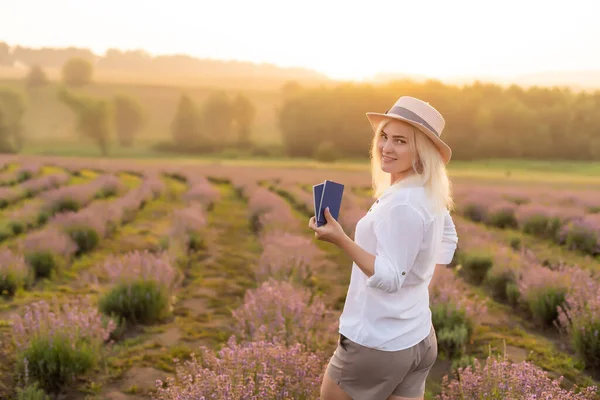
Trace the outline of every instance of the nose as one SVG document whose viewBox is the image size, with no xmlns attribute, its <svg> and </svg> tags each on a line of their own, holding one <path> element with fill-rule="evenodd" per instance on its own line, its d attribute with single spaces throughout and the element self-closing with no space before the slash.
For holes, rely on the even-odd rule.
<svg viewBox="0 0 600 400">
<path fill-rule="evenodd" d="M 387 139 L 383 145 L 382 149 L 382 153 L 385 154 L 392 151 L 393 149 L 392 145 L 392 141 Z"/>
</svg>

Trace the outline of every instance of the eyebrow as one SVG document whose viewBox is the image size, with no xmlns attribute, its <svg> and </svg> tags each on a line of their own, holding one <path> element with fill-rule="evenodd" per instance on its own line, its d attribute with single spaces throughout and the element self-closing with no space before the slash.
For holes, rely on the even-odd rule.
<svg viewBox="0 0 600 400">
<path fill-rule="evenodd" d="M 394 138 L 400 138 L 407 139 L 407 137 L 403 135 L 395 135 L 391 137 Z M 382 130 L 382 132 L 388 136 L 389 136 L 387 132 L 386 134 L 386 132 Z"/>
</svg>

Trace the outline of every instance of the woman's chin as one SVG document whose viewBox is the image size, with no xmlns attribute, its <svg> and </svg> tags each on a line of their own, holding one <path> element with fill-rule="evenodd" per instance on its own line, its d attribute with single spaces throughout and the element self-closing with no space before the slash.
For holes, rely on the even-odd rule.
<svg viewBox="0 0 600 400">
<path fill-rule="evenodd" d="M 381 170 L 384 172 L 389 173 L 391 172 L 387 165 L 386 164 L 382 164 L 381 166 Z"/>
</svg>

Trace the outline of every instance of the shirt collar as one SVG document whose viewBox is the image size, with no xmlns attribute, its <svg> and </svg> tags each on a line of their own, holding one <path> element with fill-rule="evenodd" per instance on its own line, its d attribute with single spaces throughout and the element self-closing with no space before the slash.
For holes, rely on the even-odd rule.
<svg viewBox="0 0 600 400">
<path fill-rule="evenodd" d="M 391 193 L 404 188 L 411 188 L 420 187 L 424 186 L 423 175 L 415 174 L 405 178 L 397 181 L 393 184 L 388 187 L 382 194 L 382 196 L 386 194 Z"/>
</svg>

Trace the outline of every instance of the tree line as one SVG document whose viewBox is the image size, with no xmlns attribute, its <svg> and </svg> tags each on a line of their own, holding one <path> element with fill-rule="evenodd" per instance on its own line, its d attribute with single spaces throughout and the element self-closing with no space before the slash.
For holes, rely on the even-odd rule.
<svg viewBox="0 0 600 400">
<path fill-rule="evenodd" d="M 90 49 L 73 47 L 61 48 L 30 48 L 23 46 L 10 46 L 4 42 L 0 42 L 0 66 L 12 66 L 18 63 L 31 67 L 37 65 L 43 68 L 48 67 L 61 67 L 70 59 L 77 58 L 89 61 L 97 69 L 143 72 L 144 74 L 169 75 L 176 71 L 180 75 L 217 75 L 225 77 L 234 75 L 258 78 L 271 78 L 292 79 L 312 81 L 328 81 L 327 77 L 321 73 L 303 68 L 284 68 L 269 64 L 257 64 L 249 62 L 235 61 L 224 61 L 208 59 L 201 59 L 185 55 L 165 55 L 153 56 L 142 50 L 131 50 L 123 51 L 116 49 L 109 49 L 102 55 L 95 54 Z"/>
<path fill-rule="evenodd" d="M 243 148 L 252 145 L 251 133 L 256 111 L 254 104 L 244 95 L 239 93 L 233 98 L 220 91 L 214 91 L 202 105 L 197 105 L 186 93 L 182 94 L 171 124 L 171 141 L 158 143 L 155 147 L 160 150 L 190 153 L 204 153 L 231 148 Z M 74 113 L 76 120 L 76 130 L 82 137 L 94 142 L 104 156 L 109 154 L 112 133 L 115 132 L 119 145 L 123 147 L 132 147 L 135 138 L 147 120 L 146 112 L 135 98 L 125 95 L 117 95 L 110 99 L 99 98 L 80 93 L 76 93 L 71 89 L 84 87 L 92 82 L 93 66 L 88 60 L 78 57 L 72 57 L 62 67 L 62 84 L 57 92 L 57 98 Z M 0 152 L 18 152 L 22 148 L 25 138 L 22 122 L 22 117 L 26 110 L 25 96 L 17 90 L 9 88 L 0 88 Z M 48 79 L 43 69 L 37 65 L 33 65 L 25 79 L 25 84 L 30 90 L 48 84 Z M 29 93 L 35 95 L 35 89 Z"/>
<path fill-rule="evenodd" d="M 567 88 L 523 88 L 515 85 L 508 87 L 478 82 L 462 86 L 445 85 L 438 81 L 419 83 L 406 80 L 378 86 L 366 84 L 341 84 L 334 87 L 305 88 L 292 81 L 281 88 L 283 103 L 276 112 L 283 145 L 282 154 L 293 157 L 312 157 L 322 160 L 333 160 L 344 157 L 366 158 L 373 133 L 364 113 L 370 111 L 386 112 L 400 95 L 411 95 L 429 102 L 443 114 L 447 124 L 442 136 L 453 149 L 454 159 L 513 158 L 591 160 L 600 158 L 600 90 L 592 93 L 575 92 Z M 255 105 L 243 94 L 232 97 L 216 90 L 201 104 L 196 104 L 189 96 L 182 94 L 171 124 L 171 141 L 157 144 L 157 149 L 190 153 L 206 153 L 231 148 L 249 148 L 253 141 L 251 133 L 256 111 Z M 62 86 L 57 97 L 76 114 L 78 132 L 95 142 L 103 154 L 108 154 L 111 132 L 115 131 L 120 146 L 131 146 L 148 117 L 137 100 L 127 96 L 116 96 L 111 99 L 93 98 L 84 94 L 71 92 L 71 88 L 81 88 L 92 81 L 93 67 L 89 61 L 75 56 L 62 66 Z M 26 138 L 21 121 L 26 109 L 25 96 L 17 90 L 0 88 L 0 151 L 20 151 Z M 47 84 L 48 80 L 41 66 L 33 66 L 25 79 L 28 88 Z"/>
<path fill-rule="evenodd" d="M 303 89 L 299 87 L 289 90 L 278 114 L 278 121 L 286 153 L 291 156 L 314 157 L 368 157 L 368 148 L 373 133 L 364 113 L 371 111 L 384 113 L 402 95 L 410 95 L 427 101 L 439 110 L 446 120 L 446 127 L 442 135 L 452 148 L 454 159 L 514 158 L 587 160 L 600 159 L 600 90 L 593 93 L 575 92 L 567 88 L 547 88 L 533 87 L 526 89 L 515 85 L 508 87 L 478 82 L 462 86 L 445 85 L 438 81 L 431 80 L 424 83 L 401 81 L 379 86 L 364 84 L 343 84 L 333 88 Z"/>
</svg>

